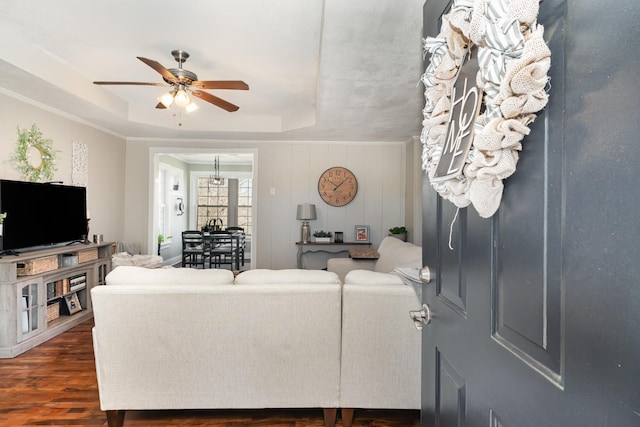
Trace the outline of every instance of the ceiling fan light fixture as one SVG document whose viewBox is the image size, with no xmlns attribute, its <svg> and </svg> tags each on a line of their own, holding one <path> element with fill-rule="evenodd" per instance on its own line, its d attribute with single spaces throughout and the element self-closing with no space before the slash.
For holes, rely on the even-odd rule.
<svg viewBox="0 0 640 427">
<path fill-rule="evenodd" d="M 176 105 L 183 108 L 187 106 L 191 101 L 189 97 L 184 89 L 179 89 L 176 93 L 174 97 L 174 102 L 175 100 Z"/>
<path fill-rule="evenodd" d="M 172 93 L 170 92 L 165 93 L 165 94 L 158 98 L 158 101 L 163 104 L 166 108 L 170 108 L 170 107 L 173 102 L 174 98 Z"/>
<path fill-rule="evenodd" d="M 189 113 L 195 111 L 200 108 L 199 107 L 198 104 L 194 103 L 192 99 L 189 104 L 185 107 L 186 112 Z"/>
<path fill-rule="evenodd" d="M 171 87 L 170 91 L 159 98 L 155 109 L 169 109 L 174 103 L 181 108 L 189 107 L 187 113 L 199 108 L 192 101 L 187 92 L 191 91 L 193 96 L 230 112 L 238 111 L 239 107 L 225 100 L 204 91 L 204 89 L 217 89 L 248 90 L 249 86 L 244 81 L 222 80 L 217 81 L 211 80 L 199 80 L 196 74 L 183 68 L 183 64 L 189 57 L 189 53 L 181 50 L 175 50 L 171 52 L 179 67 L 168 69 L 155 60 L 138 56 L 137 58 L 155 71 L 160 74 L 164 83 L 117 81 L 94 81 L 93 83 L 99 85 L 127 85 Z"/>
</svg>

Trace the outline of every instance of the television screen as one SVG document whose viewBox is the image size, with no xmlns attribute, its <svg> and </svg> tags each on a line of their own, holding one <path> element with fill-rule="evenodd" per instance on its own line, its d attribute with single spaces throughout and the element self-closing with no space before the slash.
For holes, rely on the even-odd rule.
<svg viewBox="0 0 640 427">
<path fill-rule="evenodd" d="M 86 205 L 86 188 L 73 186 L 4 180 L 0 180 L 0 213 L 7 213 L 3 223 L 0 250 L 5 252 L 61 244 L 79 240 L 86 236 L 87 232 Z"/>
</svg>

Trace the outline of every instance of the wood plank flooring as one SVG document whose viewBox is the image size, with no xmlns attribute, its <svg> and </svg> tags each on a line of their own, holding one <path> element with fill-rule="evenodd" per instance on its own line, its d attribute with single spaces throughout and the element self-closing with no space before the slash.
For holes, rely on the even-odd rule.
<svg viewBox="0 0 640 427">
<path fill-rule="evenodd" d="M 106 426 L 106 415 L 100 410 L 91 336 L 92 319 L 13 359 L 0 359 L 0 426 L 5 427 L 52 425 L 77 426 Z M 127 411 L 124 427 L 175 426 L 202 426 L 225 427 L 253 426 L 294 427 L 324 427 L 322 409 L 290 409 L 262 410 L 202 410 L 180 411 Z M 353 427 L 420 427 L 419 411 L 356 410 Z M 338 414 L 337 427 L 342 425 Z"/>
</svg>

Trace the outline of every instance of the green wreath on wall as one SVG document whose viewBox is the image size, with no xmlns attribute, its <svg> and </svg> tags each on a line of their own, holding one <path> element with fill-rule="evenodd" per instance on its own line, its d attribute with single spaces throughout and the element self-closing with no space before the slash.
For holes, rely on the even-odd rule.
<svg viewBox="0 0 640 427">
<path fill-rule="evenodd" d="M 14 163 L 16 168 L 23 174 L 24 179 L 31 182 L 46 181 L 52 181 L 54 173 L 56 169 L 55 164 L 55 157 L 56 153 L 53 149 L 51 140 L 43 138 L 42 133 L 34 123 L 29 130 L 18 128 L 18 139 L 15 153 L 11 159 Z"/>
</svg>

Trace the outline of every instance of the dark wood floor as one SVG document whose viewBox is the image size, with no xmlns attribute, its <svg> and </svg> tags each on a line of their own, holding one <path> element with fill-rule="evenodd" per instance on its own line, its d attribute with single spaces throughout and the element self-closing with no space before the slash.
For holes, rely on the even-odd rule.
<svg viewBox="0 0 640 427">
<path fill-rule="evenodd" d="M 91 336 L 93 321 L 90 320 L 13 359 L 0 359 L 0 426 L 27 426 L 50 425 L 81 426 L 106 426 L 106 417 L 99 407 L 99 403 Z M 276 410 L 154 411 L 127 411 L 124 426 L 207 426 L 228 427 L 251 426 L 302 427 L 324 427 L 321 409 Z M 419 411 L 356 410 L 353 426 L 386 427 L 420 427 Z M 342 424 L 338 417 L 337 426 Z"/>
</svg>

